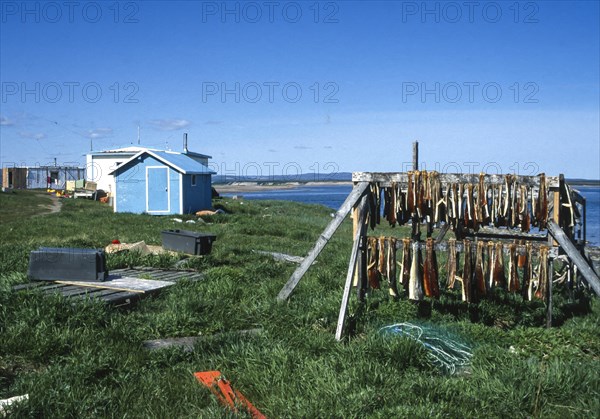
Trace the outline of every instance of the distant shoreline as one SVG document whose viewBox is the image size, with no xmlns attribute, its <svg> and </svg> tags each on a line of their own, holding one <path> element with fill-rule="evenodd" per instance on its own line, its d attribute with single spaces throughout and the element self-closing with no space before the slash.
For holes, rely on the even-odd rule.
<svg viewBox="0 0 600 419">
<path fill-rule="evenodd" d="M 308 182 L 243 182 L 221 183 L 213 183 L 212 186 L 220 193 L 232 193 L 255 192 L 268 190 L 287 189 L 292 189 L 307 186 L 337 186 L 346 185 L 350 186 L 354 183 L 350 181 L 332 181 L 322 182 L 310 181 Z"/>
</svg>

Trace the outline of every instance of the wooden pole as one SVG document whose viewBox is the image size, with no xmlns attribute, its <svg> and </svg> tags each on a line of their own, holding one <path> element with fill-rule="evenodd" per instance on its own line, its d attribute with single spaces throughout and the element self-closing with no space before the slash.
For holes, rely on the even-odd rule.
<svg viewBox="0 0 600 419">
<path fill-rule="evenodd" d="M 276 297 L 278 301 L 283 301 L 287 299 L 303 276 L 339 227 L 352 208 L 363 195 L 369 186 L 369 182 L 358 182 L 353 189 L 337 212 L 334 218 L 325 229 L 309 253 L 295 271 Z"/>
<path fill-rule="evenodd" d="M 587 283 L 597 296 L 600 296 L 600 279 L 598 276 L 589 265 L 585 259 L 557 223 L 552 220 L 548 220 L 548 231 L 559 244 L 566 254 L 577 267 L 581 276 L 585 279 Z"/>
<path fill-rule="evenodd" d="M 357 267 L 358 274 L 357 295 L 359 302 L 364 302 L 368 286 L 367 271 L 367 244 L 366 225 L 365 221 L 365 229 L 362 233 L 360 240 L 359 247 L 359 253 L 360 251 Z"/>
<path fill-rule="evenodd" d="M 553 291 L 552 289 L 553 285 L 554 269 L 553 258 L 549 258 L 548 265 L 548 276 L 547 299 L 546 327 L 548 328 L 552 327 L 552 297 Z"/>
<path fill-rule="evenodd" d="M 583 246 L 585 246 L 587 241 L 586 234 L 586 199 L 587 198 L 583 197 L 582 208 L 583 206 L 583 229 L 582 227 L 583 233 Z"/>
<path fill-rule="evenodd" d="M 360 203 L 358 211 L 359 213 L 359 227 L 355 233 L 351 255 L 345 284 L 342 299 L 335 336 L 336 340 L 341 340 L 346 314 L 349 298 L 351 288 L 355 270 L 356 268 L 360 242 L 366 228 L 365 220 L 367 211 L 367 199 L 364 195 Z"/>
<path fill-rule="evenodd" d="M 418 152 L 418 141 L 414 141 L 416 142 L 413 142 L 413 148 L 412 159 L 413 171 L 419 170 L 418 167 L 419 163 Z"/>
<path fill-rule="evenodd" d="M 450 227 L 450 224 L 446 223 L 441 228 L 436 239 L 435 238 L 435 243 L 438 244 L 442 242 L 444 238 Z"/>
<path fill-rule="evenodd" d="M 355 236 L 358 228 L 358 206 L 354 206 L 352 210 L 352 215 L 351 215 L 353 223 L 353 227 L 352 236 L 353 238 Z M 353 280 L 353 286 L 357 286 L 359 282 L 359 278 L 358 275 L 359 271 L 358 267 L 355 271 L 355 274 Z"/>
</svg>

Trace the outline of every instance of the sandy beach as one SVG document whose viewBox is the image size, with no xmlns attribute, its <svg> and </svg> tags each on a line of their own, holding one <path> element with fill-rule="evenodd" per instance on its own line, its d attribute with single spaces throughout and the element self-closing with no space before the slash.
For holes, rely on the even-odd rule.
<svg viewBox="0 0 600 419">
<path fill-rule="evenodd" d="M 331 182 L 285 182 L 281 183 L 275 182 L 235 182 L 224 184 L 213 184 L 213 187 L 220 193 L 232 193 L 255 192 L 279 189 L 292 189 L 304 186 L 328 186 L 351 185 L 352 181 L 333 181 Z"/>
</svg>

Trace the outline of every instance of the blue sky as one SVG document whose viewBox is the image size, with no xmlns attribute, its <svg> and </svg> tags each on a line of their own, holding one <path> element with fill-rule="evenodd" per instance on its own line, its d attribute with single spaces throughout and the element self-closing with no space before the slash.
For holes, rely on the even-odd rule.
<svg viewBox="0 0 600 419">
<path fill-rule="evenodd" d="M 2 93 L 0 104 L 0 159 L 3 165 L 10 164 L 83 163 L 88 149 L 103 149 L 136 143 L 139 125 L 142 144 L 181 150 L 183 133 L 188 132 L 190 149 L 213 156 L 213 168 L 224 174 L 285 174 L 340 171 L 400 171 L 411 158 L 411 141 L 420 140 L 420 159 L 427 169 L 473 171 L 564 174 L 568 177 L 600 178 L 600 14 L 598 2 L 420 2 L 147 2 L 15 2 L 2 0 L 0 66 Z"/>
</svg>

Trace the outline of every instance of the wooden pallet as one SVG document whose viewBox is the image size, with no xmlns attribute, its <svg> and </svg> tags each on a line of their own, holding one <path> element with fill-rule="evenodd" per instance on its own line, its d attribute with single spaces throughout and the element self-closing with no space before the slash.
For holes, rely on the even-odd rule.
<svg viewBox="0 0 600 419">
<path fill-rule="evenodd" d="M 36 281 L 12 287 L 15 291 L 36 289 L 46 294 L 58 294 L 74 300 L 90 298 L 95 298 L 113 306 L 117 307 L 130 305 L 145 297 L 158 293 L 162 289 L 175 284 L 176 282 L 185 278 L 189 280 L 196 281 L 203 278 L 203 274 L 193 271 L 168 270 L 142 267 L 113 270 L 107 281 L 97 282 L 49 281 Z"/>
</svg>

